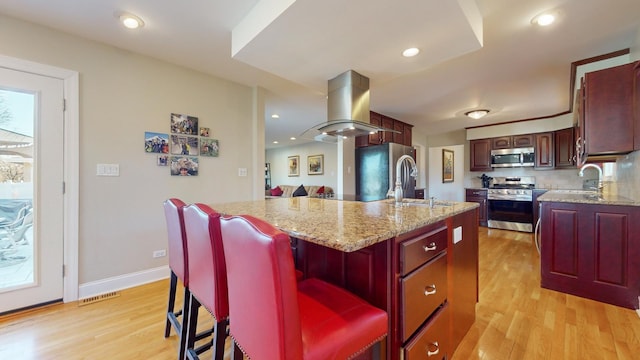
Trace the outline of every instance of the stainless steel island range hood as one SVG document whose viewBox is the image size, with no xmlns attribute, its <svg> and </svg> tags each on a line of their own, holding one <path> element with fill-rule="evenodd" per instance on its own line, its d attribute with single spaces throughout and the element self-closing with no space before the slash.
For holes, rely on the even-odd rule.
<svg viewBox="0 0 640 360">
<path fill-rule="evenodd" d="M 372 134 L 379 131 L 399 132 L 392 129 L 388 129 L 370 124 L 369 79 L 353 70 L 349 70 L 328 81 L 328 121 L 317 125 L 305 131 L 301 137 L 335 144 L 341 138 L 346 138 Z"/>
</svg>

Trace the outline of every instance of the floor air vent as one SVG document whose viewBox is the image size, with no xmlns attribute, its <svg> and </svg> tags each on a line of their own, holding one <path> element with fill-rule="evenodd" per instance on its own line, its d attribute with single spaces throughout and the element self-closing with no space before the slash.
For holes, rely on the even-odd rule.
<svg viewBox="0 0 640 360">
<path fill-rule="evenodd" d="M 110 292 L 108 293 L 107 293 L 91 297 L 82 299 L 79 300 L 78 305 L 81 306 L 87 305 L 106 300 L 120 296 L 119 292 Z"/>
</svg>

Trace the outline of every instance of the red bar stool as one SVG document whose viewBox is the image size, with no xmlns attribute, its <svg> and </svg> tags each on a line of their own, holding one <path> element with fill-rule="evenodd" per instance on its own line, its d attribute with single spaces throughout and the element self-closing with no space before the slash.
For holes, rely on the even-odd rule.
<svg viewBox="0 0 640 360">
<path fill-rule="evenodd" d="M 213 359 L 222 360 L 224 353 L 224 345 L 227 335 L 227 326 L 229 322 L 229 306 L 228 302 L 226 269 L 220 231 L 220 215 L 205 204 L 192 204 L 184 208 L 185 231 L 187 242 L 190 298 L 190 308 L 188 316 L 188 330 L 186 346 L 188 359 L 198 359 L 198 355 L 212 347 Z M 202 306 L 213 316 L 214 322 L 212 327 L 213 339 L 209 342 L 197 348 L 195 343 L 198 339 L 196 334 L 198 315 L 198 310 Z"/>
<path fill-rule="evenodd" d="M 166 316 L 166 321 L 164 337 L 169 337 L 172 326 L 179 337 L 179 355 L 178 359 L 184 359 L 187 329 L 187 325 L 185 321 L 189 306 L 190 293 L 189 290 L 188 262 L 186 246 L 187 246 L 184 228 L 183 208 L 187 205 L 179 199 L 173 198 L 167 200 L 163 203 L 168 235 L 168 248 L 169 266 L 171 271 L 170 278 L 170 282 L 169 295 Z M 176 293 L 178 279 L 184 285 L 184 301 L 183 308 L 175 312 Z M 181 316 L 182 322 L 178 320 Z"/>
<path fill-rule="evenodd" d="M 312 278 L 297 282 L 288 235 L 262 220 L 245 215 L 221 218 L 222 237 L 227 269 L 230 313 L 230 333 L 233 343 L 231 358 L 235 360 L 243 359 L 243 353 L 253 360 L 270 359 L 318 360 L 339 359 L 349 359 L 362 353 L 374 344 L 380 353 L 380 342 L 386 337 L 388 329 L 388 317 L 386 312 L 371 305 L 348 291 L 317 279 Z"/>
</svg>

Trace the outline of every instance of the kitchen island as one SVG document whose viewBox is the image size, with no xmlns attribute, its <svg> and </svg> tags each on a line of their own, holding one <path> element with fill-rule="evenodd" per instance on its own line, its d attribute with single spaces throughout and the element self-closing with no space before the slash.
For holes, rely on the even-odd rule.
<svg viewBox="0 0 640 360">
<path fill-rule="evenodd" d="M 640 305 L 640 219 L 640 202 L 620 196 L 614 193 L 565 190 L 549 191 L 537 199 L 541 202 L 540 235 L 541 261 L 541 287 L 546 288 L 632 309 L 638 309 Z"/>
<path fill-rule="evenodd" d="M 421 359 L 430 353 L 438 359 L 451 357 L 455 349 L 475 320 L 475 307 L 478 295 L 478 204 L 463 202 L 436 202 L 433 208 L 425 201 L 407 199 L 399 206 L 391 200 L 362 202 L 296 197 L 210 205 L 223 214 L 248 214 L 267 221 L 290 235 L 296 268 L 302 271 L 305 277 L 318 277 L 347 289 L 389 313 L 389 332 L 385 351 L 387 359 Z"/>
</svg>

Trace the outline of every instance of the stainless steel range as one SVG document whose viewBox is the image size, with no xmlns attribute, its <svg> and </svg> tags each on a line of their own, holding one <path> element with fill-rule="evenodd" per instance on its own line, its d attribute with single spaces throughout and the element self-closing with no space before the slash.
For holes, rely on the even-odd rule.
<svg viewBox="0 0 640 360">
<path fill-rule="evenodd" d="M 535 177 L 526 177 L 494 177 L 493 184 L 487 191 L 488 209 L 488 227 L 495 228 L 528 232 L 533 232 L 533 190 L 535 187 Z"/>
</svg>

